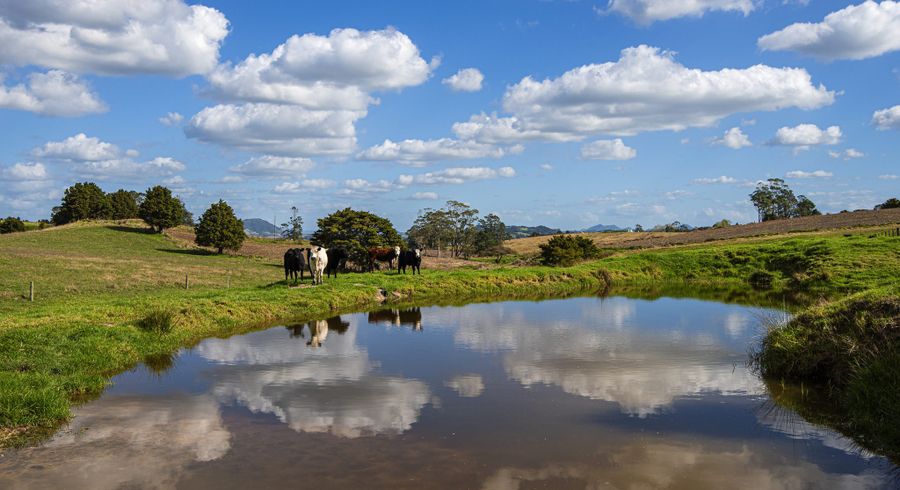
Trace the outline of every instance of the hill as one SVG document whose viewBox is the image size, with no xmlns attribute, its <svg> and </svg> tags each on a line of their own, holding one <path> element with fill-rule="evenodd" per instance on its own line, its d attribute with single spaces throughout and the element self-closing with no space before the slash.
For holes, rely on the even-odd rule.
<svg viewBox="0 0 900 490">
<path fill-rule="evenodd" d="M 507 227 L 507 234 L 512 238 L 522 238 L 534 236 L 542 236 L 562 233 L 561 229 L 550 228 L 543 225 L 535 226 L 511 225 Z"/>
<path fill-rule="evenodd" d="M 598 224 L 588 228 L 581 231 L 586 232 L 601 232 L 620 231 L 624 231 L 625 229 L 620 227 L 616 225 L 610 225 Z"/>
<path fill-rule="evenodd" d="M 271 223 L 263 219 L 257 218 L 243 219 L 245 231 L 248 235 L 266 237 L 281 236 L 282 228 L 278 227 Z"/>
</svg>

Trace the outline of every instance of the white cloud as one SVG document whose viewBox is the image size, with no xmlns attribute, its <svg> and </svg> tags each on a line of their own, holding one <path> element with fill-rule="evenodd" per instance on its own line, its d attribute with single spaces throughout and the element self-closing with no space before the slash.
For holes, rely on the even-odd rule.
<svg viewBox="0 0 900 490">
<path fill-rule="evenodd" d="M 797 150 L 805 150 L 814 145 L 833 145 L 837 144 L 841 141 L 842 133 L 840 127 L 836 126 L 831 126 L 824 130 L 813 124 L 800 124 L 794 127 L 782 127 L 778 129 L 774 138 L 771 143 L 777 145 L 793 146 Z"/>
<path fill-rule="evenodd" d="M 170 112 L 163 116 L 158 119 L 160 123 L 166 126 L 174 126 L 179 124 L 183 119 L 183 115 L 177 112 Z"/>
<path fill-rule="evenodd" d="M 334 181 L 325 179 L 305 179 L 298 182 L 285 182 L 276 186 L 273 190 L 277 193 L 297 193 L 312 190 L 319 190 L 333 187 L 337 184 Z"/>
<path fill-rule="evenodd" d="M 214 95 L 230 100 L 295 104 L 312 109 L 340 109 L 357 111 L 364 110 L 373 100 L 367 92 L 377 90 L 394 90 L 421 84 L 429 78 L 437 62 L 428 63 L 422 58 L 416 45 L 404 34 L 392 28 L 370 31 L 351 29 L 333 29 L 327 37 L 314 34 L 295 35 L 268 54 L 249 56 L 236 66 L 224 63 L 208 76 Z"/>
<path fill-rule="evenodd" d="M 469 374 L 465 375 L 458 375 L 444 382 L 444 385 L 456 391 L 460 397 L 471 398 L 480 396 L 484 390 L 484 385 L 482 377 L 477 374 Z"/>
<path fill-rule="evenodd" d="M 554 170 L 554 166 L 550 164 L 545 163 L 538 166 L 543 170 L 548 171 L 550 171 Z"/>
<path fill-rule="evenodd" d="M 171 186 L 176 185 L 183 185 L 187 182 L 183 177 L 179 175 L 172 176 L 174 177 L 167 178 L 163 180 L 163 184 Z"/>
<path fill-rule="evenodd" d="M 357 158 L 364 160 L 383 161 L 395 161 L 403 164 L 420 165 L 434 161 L 464 159 L 491 158 L 499 158 L 511 152 L 515 153 L 519 150 L 515 148 L 506 149 L 470 140 L 458 140 L 450 138 L 442 138 L 434 140 L 409 139 L 397 142 L 387 139 L 382 144 L 371 147 L 358 154 Z"/>
<path fill-rule="evenodd" d="M 302 177 L 314 167 L 314 163 L 311 159 L 295 157 L 283 157 L 268 155 L 254 157 L 239 165 L 233 166 L 229 169 L 232 172 L 250 176 L 257 176 L 270 177 L 285 176 Z"/>
<path fill-rule="evenodd" d="M 740 127 L 734 127 L 727 130 L 723 136 L 723 137 L 714 139 L 713 144 L 724 146 L 733 149 L 740 149 L 746 147 L 752 146 L 752 144 L 747 136 L 742 131 Z"/>
<path fill-rule="evenodd" d="M 43 147 L 32 149 L 32 155 L 45 158 L 74 161 L 97 161 L 114 159 L 120 156 L 120 150 L 116 145 L 102 141 L 96 137 L 88 137 L 85 133 L 80 133 L 60 141 L 47 142 Z"/>
<path fill-rule="evenodd" d="M 433 172 L 429 172 L 413 176 L 407 176 L 403 175 L 398 178 L 398 182 L 407 185 L 412 183 L 428 185 L 455 184 L 463 184 L 467 182 L 481 180 L 500 178 L 510 178 L 515 176 L 516 172 L 514 168 L 506 166 L 495 169 L 487 167 L 455 167 Z"/>
<path fill-rule="evenodd" d="M 886 174 L 878 176 L 878 179 L 883 180 L 895 180 L 900 179 L 900 176 L 893 174 Z"/>
<path fill-rule="evenodd" d="M 698 178 L 693 180 L 694 183 L 699 184 L 733 184 L 738 182 L 738 180 L 732 177 L 726 176 L 721 176 L 713 178 Z"/>
<path fill-rule="evenodd" d="M 701 17 L 708 11 L 734 11 L 741 12 L 745 16 L 755 9 L 755 3 L 751 0 L 610 0 L 606 11 L 597 9 L 599 13 L 614 12 L 629 17 L 639 24 L 646 25 L 659 21 L 682 17 Z"/>
<path fill-rule="evenodd" d="M 225 104 L 208 107 L 193 116 L 185 129 L 186 135 L 200 140 L 238 148 L 249 151 L 258 151 L 271 154 L 293 156 L 322 155 L 344 155 L 356 148 L 355 121 L 367 114 L 363 111 L 349 111 L 311 110 L 298 106 L 259 103 L 237 105 Z"/>
<path fill-rule="evenodd" d="M 455 74 L 442 80 L 442 84 L 449 86 L 454 91 L 476 92 L 481 90 L 484 76 L 477 68 L 466 68 L 460 70 Z"/>
<path fill-rule="evenodd" d="M 129 158 L 118 158 L 107 160 L 79 162 L 75 170 L 81 174 L 91 175 L 99 180 L 116 179 L 140 179 L 145 177 L 162 176 L 167 176 L 184 171 L 186 167 L 182 162 L 170 157 L 157 157 L 145 162 L 137 162 Z"/>
<path fill-rule="evenodd" d="M 483 113 L 472 115 L 468 121 L 454 123 L 451 130 L 461 139 L 469 139 L 489 144 L 507 143 L 539 139 L 559 141 L 569 141 L 581 138 L 569 134 L 550 131 L 540 131 L 536 129 L 525 129 L 523 120 L 515 116 L 507 117 L 498 117 L 495 112 L 489 115 Z"/>
<path fill-rule="evenodd" d="M 45 166 L 40 163 L 17 163 L 2 170 L 2 175 L 5 179 L 19 181 L 39 181 L 46 180 L 49 176 Z"/>
<path fill-rule="evenodd" d="M 0 63 L 19 65 L 36 65 L 79 73 L 120 74 L 148 73 L 181 76 L 206 73 L 217 65 L 219 45 L 228 33 L 228 21 L 220 11 L 201 5 L 186 5 L 182 0 L 128 1 L 107 1 L 99 4 L 53 0 L 31 0 L 27 2 L 3 2 L 0 6 L 0 56 Z"/>
<path fill-rule="evenodd" d="M 833 158 L 841 158 L 846 161 L 851 159 L 862 158 L 866 156 L 865 153 L 862 152 L 853 148 L 849 148 L 843 151 L 828 151 L 829 156 Z"/>
<path fill-rule="evenodd" d="M 437 200 L 439 196 L 434 192 L 415 192 L 411 197 L 411 199 L 418 200 Z"/>
<path fill-rule="evenodd" d="M 900 129 L 900 104 L 892 107 L 876 111 L 873 113 L 872 122 L 878 130 L 896 129 Z"/>
<path fill-rule="evenodd" d="M 817 170 L 809 172 L 798 170 L 786 172 L 786 178 L 797 178 L 801 179 L 816 178 L 828 178 L 833 177 L 833 173 L 827 171 L 821 170 Z"/>
<path fill-rule="evenodd" d="M 593 160 L 629 160 L 634 158 L 637 154 L 635 149 L 625 145 L 621 139 L 617 138 L 613 140 L 599 140 L 586 144 L 581 147 L 581 158 Z"/>
<path fill-rule="evenodd" d="M 343 182 L 344 187 L 339 194 L 349 195 L 360 194 L 383 193 L 406 187 L 406 184 L 403 179 L 393 182 L 383 179 L 376 181 L 369 181 L 365 179 L 358 178 L 356 179 L 348 179 Z"/>
<path fill-rule="evenodd" d="M 795 23 L 779 31 L 762 36 L 756 42 L 762 50 L 789 50 L 827 60 L 846 59 L 858 60 L 877 56 L 890 52 L 900 50 L 900 3 L 888 0 L 879 3 L 868 1 L 858 5 L 851 5 L 841 10 L 828 14 L 821 23 Z"/>
<path fill-rule="evenodd" d="M 46 73 L 33 73 L 27 76 L 27 84 L 20 84 L 10 87 L 0 85 L 0 108 L 33 112 L 41 115 L 71 117 L 87 114 L 104 112 L 108 109 L 97 94 L 93 92 L 86 82 L 74 75 L 56 70 L 52 70 Z M 0 84 L 4 81 L 0 74 Z"/>
<path fill-rule="evenodd" d="M 706 71 L 688 68 L 676 62 L 673 53 L 644 45 L 623 49 L 619 61 L 583 66 L 570 70 L 558 78 L 539 81 L 527 77 L 507 89 L 503 99 L 503 108 L 518 118 L 523 130 L 580 137 L 599 133 L 628 135 L 646 131 L 675 130 L 712 125 L 724 117 L 739 112 L 770 111 L 793 107 L 804 109 L 818 108 L 832 103 L 836 94 L 821 86 L 815 87 L 808 72 L 800 68 L 775 68 L 764 65 L 757 65 L 743 69 L 728 68 L 717 71 Z"/>
</svg>

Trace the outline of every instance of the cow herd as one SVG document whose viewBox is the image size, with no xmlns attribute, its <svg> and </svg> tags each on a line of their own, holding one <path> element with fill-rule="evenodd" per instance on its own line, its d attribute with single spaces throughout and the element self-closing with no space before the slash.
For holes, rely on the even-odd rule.
<svg viewBox="0 0 900 490">
<path fill-rule="evenodd" d="M 332 272 L 336 278 L 338 270 L 344 267 L 349 255 L 344 249 L 337 247 L 327 249 L 320 246 L 314 246 L 305 248 L 291 248 L 284 253 L 284 263 L 285 281 L 291 280 L 295 282 L 304 280 L 304 272 L 309 272 L 312 279 L 313 284 L 322 284 L 323 276 L 331 278 Z M 406 273 L 407 268 L 411 268 L 412 274 L 421 273 L 420 268 L 422 259 L 420 249 L 403 250 L 398 246 L 391 248 L 372 248 L 368 250 L 368 263 L 364 265 L 370 271 L 374 270 L 379 262 L 387 262 L 392 271 L 396 259 L 398 273 Z"/>
</svg>

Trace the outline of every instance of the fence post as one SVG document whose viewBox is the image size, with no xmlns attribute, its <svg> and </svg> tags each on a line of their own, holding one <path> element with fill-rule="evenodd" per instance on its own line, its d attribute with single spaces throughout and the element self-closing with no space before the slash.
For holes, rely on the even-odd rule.
<svg viewBox="0 0 900 490">
<path fill-rule="evenodd" d="M 186 290 L 189 289 L 189 280 L 187 272 L 185 275 L 185 288 Z"/>
<path fill-rule="evenodd" d="M 29 301 L 32 302 L 34 301 L 34 281 L 30 281 L 29 296 Z"/>
</svg>

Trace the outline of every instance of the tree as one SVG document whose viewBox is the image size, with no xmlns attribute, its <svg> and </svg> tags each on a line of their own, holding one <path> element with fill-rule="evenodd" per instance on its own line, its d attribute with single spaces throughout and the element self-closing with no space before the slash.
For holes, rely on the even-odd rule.
<svg viewBox="0 0 900 490">
<path fill-rule="evenodd" d="M 763 182 L 759 182 L 754 192 L 750 194 L 751 201 L 757 209 L 759 221 L 765 221 L 820 214 L 811 200 L 802 195 L 798 198 L 782 179 L 773 178 Z"/>
<path fill-rule="evenodd" d="M 197 245 L 215 247 L 220 255 L 224 249 L 239 250 L 245 238 L 244 226 L 242 221 L 236 217 L 232 208 L 224 201 L 220 199 L 217 203 L 212 204 L 201 217 L 196 227 L 195 241 Z"/>
<path fill-rule="evenodd" d="M 281 226 L 283 229 L 282 234 L 283 238 L 296 241 L 300 241 L 302 238 L 302 226 L 303 220 L 298 214 L 298 208 L 295 206 L 291 206 L 292 216 L 287 223 L 282 223 Z"/>
<path fill-rule="evenodd" d="M 392 247 L 402 245 L 402 239 L 389 220 L 364 211 L 355 211 L 348 207 L 317 220 L 318 228 L 312 237 L 312 243 L 328 248 L 339 247 L 347 251 L 349 260 L 360 268 L 365 267 L 368 261 L 368 249 L 375 247 Z"/>
<path fill-rule="evenodd" d="M 169 228 L 177 226 L 182 223 L 185 211 L 184 206 L 180 199 L 174 197 L 168 188 L 161 186 L 156 186 L 147 190 L 144 194 L 144 198 L 139 207 L 139 217 L 154 229 L 161 233 L 165 228 Z"/>
<path fill-rule="evenodd" d="M 24 222 L 20 218 L 16 217 L 8 217 L 5 219 L 0 219 L 0 234 L 4 234 L 18 232 L 24 232 L 26 228 Z"/>
<path fill-rule="evenodd" d="M 193 218 L 193 214 L 185 208 L 183 210 L 183 216 L 181 222 L 182 225 L 190 227 L 194 227 L 195 223 Z"/>
<path fill-rule="evenodd" d="M 485 216 L 478 221 L 478 227 L 475 238 L 475 249 L 477 253 L 482 253 L 491 252 L 491 255 L 497 255 L 498 248 L 502 246 L 503 242 L 507 239 L 506 225 L 502 221 L 496 214 L 491 213 Z"/>
<path fill-rule="evenodd" d="M 59 225 L 87 219 L 106 219 L 109 215 L 110 205 L 108 197 L 96 184 L 88 182 L 74 184 L 65 190 L 60 206 L 54 208 L 51 219 L 55 225 Z"/>
<path fill-rule="evenodd" d="M 426 208 L 422 210 L 410 229 L 408 230 L 407 235 L 411 241 L 415 243 L 419 248 L 437 250 L 440 258 L 443 247 L 448 246 L 452 240 L 453 232 L 453 225 L 446 210 Z"/>
<path fill-rule="evenodd" d="M 132 191 L 127 191 L 122 188 L 112 193 L 108 194 L 108 199 L 110 208 L 109 213 L 109 218 L 117 220 L 130 219 L 138 218 L 138 203 L 139 193 Z"/>
<path fill-rule="evenodd" d="M 720 228 L 725 228 L 731 226 L 732 226 L 732 224 L 729 220 L 725 219 L 723 219 L 711 225 L 713 226 L 711 227 L 715 229 Z"/>
<path fill-rule="evenodd" d="M 803 195 L 799 195 L 797 199 L 796 210 L 796 215 L 801 217 L 806 216 L 811 216 L 820 215 L 821 213 L 817 210 L 815 205 L 810 199 Z"/>
<path fill-rule="evenodd" d="M 643 232 L 644 230 L 641 224 L 636 224 L 634 228 L 634 231 L 637 232 Z"/>
<path fill-rule="evenodd" d="M 880 204 L 875 206 L 875 210 L 887 209 L 900 208 L 900 201 L 896 198 L 889 198 L 884 202 Z"/>
<path fill-rule="evenodd" d="M 452 231 L 450 245 L 454 257 L 459 257 L 463 255 L 468 255 L 472 247 L 476 231 L 475 224 L 478 218 L 478 210 L 470 207 L 469 205 L 459 201 L 451 200 L 446 203 L 446 211 L 447 217 L 452 225 Z"/>
<path fill-rule="evenodd" d="M 584 236 L 572 235 L 555 235 L 547 242 L 539 245 L 541 252 L 541 261 L 544 265 L 559 266 L 569 266 L 574 264 L 579 261 L 598 257 L 600 254 L 600 250 L 592 240 Z"/>
</svg>

